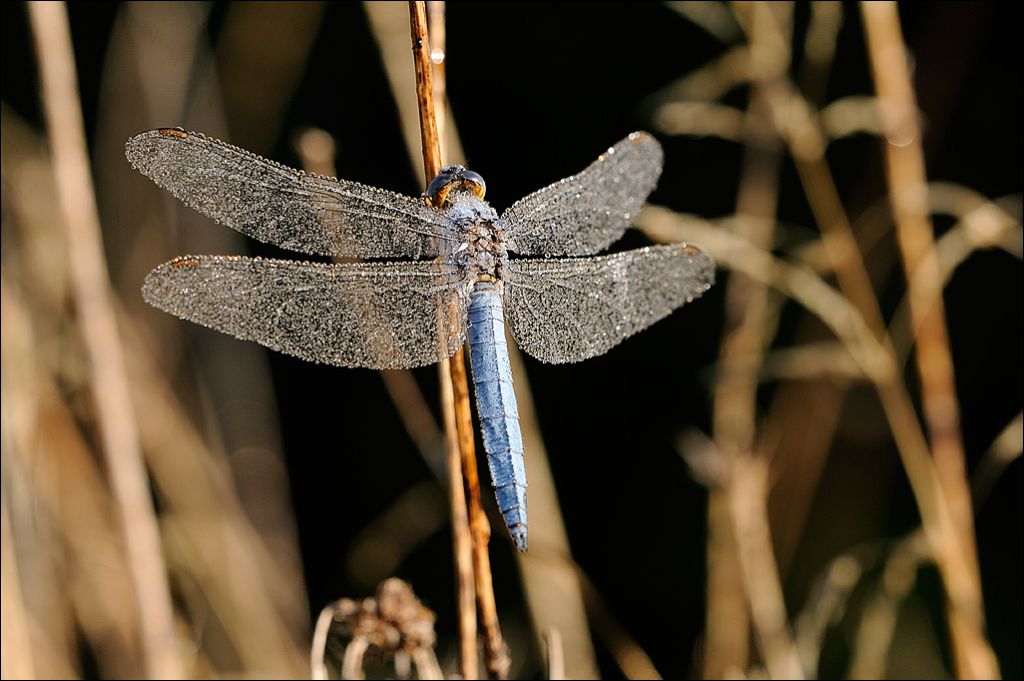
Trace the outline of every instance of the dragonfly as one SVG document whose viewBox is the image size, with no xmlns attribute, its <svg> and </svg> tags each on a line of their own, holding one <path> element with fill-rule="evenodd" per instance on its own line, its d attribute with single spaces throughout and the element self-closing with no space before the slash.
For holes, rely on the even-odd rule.
<svg viewBox="0 0 1024 681">
<path fill-rule="evenodd" d="M 499 215 L 484 199 L 487 184 L 479 174 L 459 165 L 445 166 L 420 198 L 293 169 L 200 133 L 164 127 L 139 134 L 126 142 L 126 157 L 134 167 L 191 208 L 254 239 L 305 254 L 358 260 L 333 264 L 239 256 L 185 255 L 154 268 L 146 277 L 142 291 L 145 301 L 173 315 L 305 360 L 344 367 L 400 369 L 429 365 L 450 357 L 468 341 L 477 412 L 496 502 L 515 546 L 524 552 L 528 546 L 527 485 L 523 443 L 506 340 L 506 324 L 520 349 L 545 363 L 571 363 L 598 356 L 703 294 L 714 283 L 715 263 L 700 247 L 686 243 L 653 246 L 596 256 L 621 237 L 643 206 L 661 174 L 664 153 L 652 135 L 636 131 L 608 149 L 582 171 L 526 196 Z"/>
</svg>

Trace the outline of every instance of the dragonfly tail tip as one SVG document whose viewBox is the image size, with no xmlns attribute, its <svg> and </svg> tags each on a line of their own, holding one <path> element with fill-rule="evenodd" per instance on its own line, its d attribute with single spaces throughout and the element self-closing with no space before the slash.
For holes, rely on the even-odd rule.
<svg viewBox="0 0 1024 681">
<path fill-rule="evenodd" d="M 518 551 L 523 552 L 527 552 L 528 542 L 528 535 L 526 526 L 522 525 L 518 525 L 509 528 L 514 543 Z"/>
</svg>

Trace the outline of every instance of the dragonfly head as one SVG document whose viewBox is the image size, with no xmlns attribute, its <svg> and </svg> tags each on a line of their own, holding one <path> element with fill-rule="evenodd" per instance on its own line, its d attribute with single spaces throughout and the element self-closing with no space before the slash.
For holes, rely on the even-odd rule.
<svg viewBox="0 0 1024 681">
<path fill-rule="evenodd" d="M 456 164 L 443 168 L 440 172 L 429 184 L 426 191 L 422 195 L 428 204 L 439 208 L 443 206 L 452 192 L 459 190 L 468 190 L 475 194 L 478 198 L 483 199 L 486 192 L 486 183 L 478 173 L 468 170 L 464 166 Z"/>
</svg>

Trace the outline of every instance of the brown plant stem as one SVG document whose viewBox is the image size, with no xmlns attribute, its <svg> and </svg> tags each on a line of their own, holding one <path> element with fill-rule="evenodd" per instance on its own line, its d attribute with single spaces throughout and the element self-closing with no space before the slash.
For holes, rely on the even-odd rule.
<svg viewBox="0 0 1024 681">
<path fill-rule="evenodd" d="M 473 541 L 472 552 L 477 602 L 484 633 L 484 659 L 488 677 L 492 679 L 506 679 L 511 665 L 507 647 L 502 636 L 498 619 L 488 552 L 488 544 L 491 530 L 482 504 L 476 458 L 473 443 L 472 423 L 464 424 L 459 418 L 458 427 L 462 457 L 462 471 L 466 488 L 469 511 L 469 523 Z M 455 392 L 456 404 L 463 403 L 468 407 L 469 401 L 465 364 L 461 362 L 462 350 L 452 360 L 452 379 Z M 469 445 L 468 450 L 463 445 L 468 439 Z"/>
<path fill-rule="evenodd" d="M 473 561 L 477 602 L 484 635 L 484 663 L 490 679 L 506 679 L 511 665 L 507 648 L 502 637 L 494 594 L 488 549 L 491 530 L 482 502 L 475 449 L 474 433 L 470 414 L 468 380 L 464 361 L 453 360 L 451 369 L 453 390 L 457 406 L 462 406 L 457 421 L 463 477 L 466 488 L 470 528 L 473 539 Z M 433 86 L 436 128 L 442 157 L 445 157 L 447 118 L 445 64 L 445 2 L 434 0 L 429 4 L 429 48 L 433 69 Z"/>
<path fill-rule="evenodd" d="M 88 352 L 93 391 L 106 461 L 124 538 L 139 620 L 145 675 L 151 678 L 181 678 L 182 672 L 174 645 L 173 613 L 156 516 L 152 505 L 127 379 L 123 352 L 113 309 L 94 190 L 92 184 L 66 8 L 63 3 L 32 2 L 28 7 L 38 57 L 43 105 L 46 117 L 60 207 L 68 230 L 71 274 L 78 318 Z"/>
<path fill-rule="evenodd" d="M 727 328 L 720 355 L 724 371 L 714 391 L 714 434 L 718 451 L 729 467 L 721 489 L 712 489 L 709 510 L 709 542 L 716 534 L 731 536 L 708 554 L 726 565 L 709 567 L 708 636 L 705 676 L 717 678 L 748 667 L 746 645 L 748 625 L 752 625 L 764 663 L 771 678 L 799 678 L 803 675 L 788 626 L 777 561 L 774 556 L 768 519 L 767 466 L 756 454 L 757 427 L 756 402 L 759 369 L 772 333 L 772 305 L 767 286 L 739 273 L 731 277 L 726 295 Z M 744 218 L 740 233 L 759 248 L 770 248 L 774 234 L 781 160 L 778 141 L 770 126 L 754 123 L 745 127 L 745 155 L 736 213 Z M 780 76 L 789 64 L 789 52 L 764 25 L 775 20 L 774 14 L 788 14 L 788 8 L 759 5 L 744 9 L 740 22 L 750 35 L 750 50 L 767 66 L 753 71 L 753 85 L 747 117 L 752 122 L 766 120 L 770 108 L 763 89 Z M 731 613 L 735 621 L 716 609 L 735 608 L 735 590 L 744 591 L 749 611 Z M 736 584 L 723 583 L 727 577 L 737 580 Z"/>
<path fill-rule="evenodd" d="M 464 355 L 460 347 L 449 360 L 442 361 L 439 367 L 442 405 L 447 444 L 452 525 L 457 578 L 460 643 L 460 668 L 463 679 L 477 678 L 475 586 L 474 572 L 473 537 L 470 530 L 463 476 L 463 464 L 468 448 L 469 456 L 475 457 Z M 437 129 L 425 3 L 412 0 L 409 4 L 411 34 L 425 178 L 429 181 L 439 173 L 442 166 L 440 142 Z"/>
<path fill-rule="evenodd" d="M 721 349 L 722 379 L 716 382 L 714 394 L 714 434 L 720 454 L 730 460 L 752 456 L 755 439 L 757 372 L 765 341 L 766 287 L 739 273 L 730 279 L 726 295 L 727 331 Z M 723 678 L 733 670 L 747 669 L 750 614 L 742 596 L 752 596 L 744 585 L 739 553 L 739 538 L 731 500 L 735 480 L 730 476 L 721 487 L 709 490 L 708 602 L 706 615 L 704 669 L 704 678 Z M 777 200 L 778 155 L 766 149 L 764 135 L 751 130 L 758 138 L 746 147 L 744 167 L 737 204 L 737 213 L 751 217 L 744 235 L 762 248 L 771 243 Z M 756 92 L 751 97 L 750 116 L 765 107 L 763 99 Z"/>
<path fill-rule="evenodd" d="M 916 361 L 922 389 L 923 413 L 930 437 L 937 478 L 946 499 L 962 556 L 961 567 L 970 573 L 961 576 L 962 588 L 959 592 L 950 591 L 951 607 L 950 627 L 955 651 L 956 673 L 962 678 L 996 678 L 999 667 L 984 634 L 984 618 L 972 508 L 959 421 L 959 410 L 942 295 L 942 287 L 928 205 L 924 159 L 915 98 L 897 8 L 893 2 L 862 4 L 866 39 L 876 87 L 880 100 L 886 137 L 885 151 L 887 174 L 898 243 L 908 281 L 908 308 L 917 333 Z"/>
<path fill-rule="evenodd" d="M 750 655 L 750 615 L 740 566 L 734 525 L 730 510 L 728 493 L 725 487 L 708 489 L 707 521 L 708 529 L 706 562 L 707 578 L 707 601 L 705 606 L 701 677 L 707 679 L 729 678 L 747 667 Z"/>
<path fill-rule="evenodd" d="M 10 492 L 5 488 L 0 499 L 0 563 L 3 577 L 0 581 L 1 622 L 0 633 L 4 654 L 0 660 L 0 672 L 5 679 L 10 678 L 27 679 L 36 678 L 36 670 L 33 656 L 34 652 L 29 631 L 31 618 L 25 606 L 12 527 L 8 508 Z M 9 418 L 4 414 L 3 421 L 4 457 L 8 450 L 7 435 Z M 6 299 L 6 284 L 0 294 Z M 5 460 L 4 469 L 6 483 L 7 469 Z M 5 300 L 4 311 L 8 308 Z M 4 400 L 9 399 L 5 393 Z"/>
<path fill-rule="evenodd" d="M 525 601 L 539 642 L 542 631 L 554 626 L 561 634 L 566 655 L 566 676 L 573 678 L 596 678 L 598 674 L 592 640 L 580 587 L 575 572 L 561 562 L 535 559 L 537 551 L 517 555 L 522 578 Z M 526 463 L 530 489 L 531 544 L 548 552 L 571 554 L 546 451 L 533 406 L 529 382 L 516 345 L 510 341 L 508 347 L 510 361 L 512 365 L 524 445 L 529 454 Z M 422 174 L 421 151 L 414 73 L 408 64 L 407 9 L 398 4 L 380 3 L 365 3 L 365 8 L 379 46 L 394 99 L 399 110 L 403 136 L 409 148 L 418 174 Z M 442 157 L 448 162 L 459 162 L 464 158 L 457 127 L 449 105 L 441 109 L 442 98 L 438 96 L 445 70 L 440 65 L 434 65 L 435 112 L 442 148 Z M 430 44 L 443 46 L 428 13 Z M 432 3 L 427 6 L 437 13 L 439 5 Z"/>
<path fill-rule="evenodd" d="M 544 637 L 547 649 L 547 667 L 548 673 L 547 678 L 551 681 L 561 681 L 566 678 L 565 673 L 565 667 L 564 650 L 561 636 L 556 628 L 550 628 L 544 631 Z"/>
</svg>

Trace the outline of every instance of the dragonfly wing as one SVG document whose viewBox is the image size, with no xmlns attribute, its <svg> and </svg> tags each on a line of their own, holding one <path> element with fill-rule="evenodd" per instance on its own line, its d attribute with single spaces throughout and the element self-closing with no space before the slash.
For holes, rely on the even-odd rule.
<svg viewBox="0 0 1024 681">
<path fill-rule="evenodd" d="M 258 240 L 299 252 L 340 257 L 432 257 L 438 253 L 437 240 L 454 240 L 455 232 L 445 217 L 419 200 L 362 184 L 314 175 L 287 167 L 202 134 L 174 129 L 158 129 L 132 137 L 126 144 L 126 156 L 135 168 L 190 207 L 210 218 Z"/>
<path fill-rule="evenodd" d="M 466 286 L 454 268 L 431 262 L 326 264 L 230 256 L 182 256 L 151 271 L 144 282 L 143 295 L 149 303 L 179 317 L 305 360 L 341 366 L 386 369 L 407 368 L 431 364 L 454 353 L 465 342 Z"/>
<path fill-rule="evenodd" d="M 509 263 L 504 280 L 505 311 L 514 337 L 524 351 L 542 361 L 552 363 L 575 362 L 602 354 L 628 337 L 646 328 L 686 303 L 702 295 L 714 281 L 714 263 L 702 250 L 687 243 L 644 248 L 601 257 L 552 260 L 515 260 Z"/>
<path fill-rule="evenodd" d="M 656 184 L 662 168 L 663 153 L 660 144 L 647 133 L 635 132 L 609 149 L 583 171 L 531 194 L 516 203 L 502 215 L 509 237 L 508 248 L 518 254 L 551 256 L 572 255 L 587 255 L 599 252 L 618 239 L 630 225 Z"/>
</svg>

